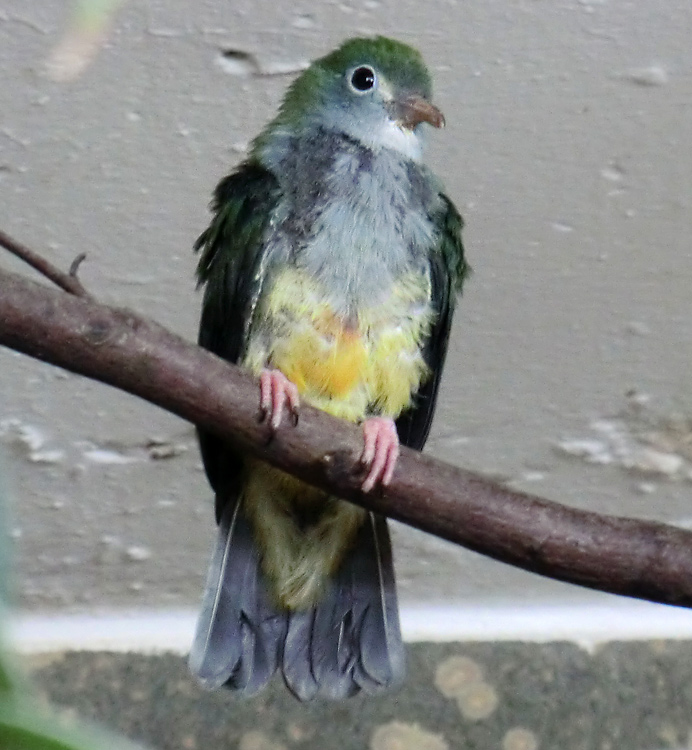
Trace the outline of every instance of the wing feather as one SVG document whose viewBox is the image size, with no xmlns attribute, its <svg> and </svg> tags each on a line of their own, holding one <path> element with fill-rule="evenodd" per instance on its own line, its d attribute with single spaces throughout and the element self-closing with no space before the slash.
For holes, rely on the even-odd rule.
<svg viewBox="0 0 692 750">
<path fill-rule="evenodd" d="M 401 443 L 416 450 L 422 450 L 429 434 L 435 409 L 439 386 L 446 356 L 456 298 L 470 269 L 465 260 L 461 234 L 463 220 L 451 201 L 446 195 L 440 194 L 444 210 L 438 219 L 441 229 L 438 243 L 430 253 L 431 301 L 435 315 L 435 321 L 423 351 L 424 359 L 432 374 L 422 385 L 414 397 L 412 406 L 405 410 L 396 421 L 397 429 Z"/>
<path fill-rule="evenodd" d="M 269 222 L 280 197 L 278 182 L 272 173 L 255 163 L 247 162 L 217 185 L 212 204 L 213 220 L 196 242 L 195 248 L 200 254 L 197 270 L 198 284 L 205 287 L 198 341 L 201 346 L 230 362 L 237 363 L 243 352 L 253 311 L 261 290 L 261 274 L 257 273 L 268 251 L 263 239 Z M 203 461 L 208 478 L 217 495 L 217 522 L 221 518 L 224 503 L 237 497 L 242 466 L 242 457 L 231 450 L 221 439 L 203 430 L 197 430 Z"/>
</svg>

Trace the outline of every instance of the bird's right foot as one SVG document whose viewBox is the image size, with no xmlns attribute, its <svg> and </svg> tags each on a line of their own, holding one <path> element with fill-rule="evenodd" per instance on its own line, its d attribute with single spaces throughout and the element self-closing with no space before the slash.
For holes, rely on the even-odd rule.
<svg viewBox="0 0 692 750">
<path fill-rule="evenodd" d="M 268 419 L 272 429 L 277 430 L 282 423 L 284 407 L 287 406 L 292 416 L 293 426 L 297 425 L 298 419 L 300 400 L 297 386 L 280 371 L 276 369 L 264 368 L 260 374 L 260 422 Z"/>
</svg>

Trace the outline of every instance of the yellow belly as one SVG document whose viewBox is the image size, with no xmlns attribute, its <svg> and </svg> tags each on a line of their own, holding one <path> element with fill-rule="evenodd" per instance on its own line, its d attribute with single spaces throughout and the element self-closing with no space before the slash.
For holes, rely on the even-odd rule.
<svg viewBox="0 0 692 750">
<path fill-rule="evenodd" d="M 253 336 L 244 359 L 244 364 L 257 373 L 265 366 L 277 368 L 296 384 L 304 400 L 332 414 L 355 421 L 373 413 L 395 417 L 410 404 L 412 395 L 429 373 L 421 353 L 422 344 L 429 331 L 431 316 L 427 302 L 429 298 L 429 281 L 419 275 L 409 274 L 396 284 L 384 304 L 359 310 L 349 320 L 338 316 L 325 301 L 326 296 L 313 279 L 295 268 L 288 268 L 277 277 L 261 305 L 258 330 Z"/>
<path fill-rule="evenodd" d="M 334 399 L 346 398 L 364 377 L 368 363 L 368 348 L 360 332 L 347 326 L 335 316 L 326 313 L 319 316 L 280 342 L 276 342 L 270 362 L 296 384 L 301 394 L 319 395 Z"/>
<path fill-rule="evenodd" d="M 347 318 L 340 316 L 328 305 L 328 296 L 313 278 L 292 267 L 280 272 L 258 304 L 243 364 L 257 374 L 266 366 L 279 369 L 296 384 L 303 400 L 336 416 L 356 421 L 374 413 L 395 418 L 411 403 L 412 396 L 429 373 L 420 351 L 431 327 L 429 280 L 421 275 L 408 275 L 395 284 L 384 303 L 355 311 Z M 334 498 L 258 461 L 247 463 L 243 502 L 262 556 L 262 567 L 276 603 L 291 610 L 313 606 L 324 594 L 331 577 L 340 564 L 366 514 L 361 508 Z M 305 525 L 305 516 L 313 520 Z"/>
</svg>

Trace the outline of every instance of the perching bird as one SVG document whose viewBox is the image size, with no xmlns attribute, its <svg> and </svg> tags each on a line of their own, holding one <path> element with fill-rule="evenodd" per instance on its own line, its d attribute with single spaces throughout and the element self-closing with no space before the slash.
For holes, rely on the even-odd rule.
<svg viewBox="0 0 692 750">
<path fill-rule="evenodd" d="M 198 280 L 205 288 L 199 338 L 200 345 L 260 376 L 259 410 L 274 431 L 286 422 L 286 407 L 297 420 L 299 400 L 363 425 L 363 492 L 390 483 L 401 443 L 421 451 L 429 432 L 446 351 L 455 299 L 467 272 L 460 235 L 462 220 L 438 181 L 421 161 L 426 126 L 443 127 L 443 115 L 431 102 L 431 79 L 418 51 L 397 41 L 381 37 L 353 39 L 314 63 L 289 87 L 277 116 L 252 143 L 248 158 L 216 187 L 211 225 L 199 238 Z M 389 537 L 385 519 L 309 486 L 264 463 L 238 454 L 220 439 L 201 430 L 199 436 L 206 474 L 215 493 L 219 532 L 189 663 L 200 682 L 207 687 L 227 686 L 252 696 L 279 670 L 290 690 L 303 701 L 318 695 L 336 699 L 399 684 L 405 671 Z"/>
</svg>

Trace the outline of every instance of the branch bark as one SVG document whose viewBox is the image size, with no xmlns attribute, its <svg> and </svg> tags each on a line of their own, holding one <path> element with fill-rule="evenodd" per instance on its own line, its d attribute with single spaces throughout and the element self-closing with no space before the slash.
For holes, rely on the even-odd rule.
<svg viewBox="0 0 692 750">
<path fill-rule="evenodd" d="M 287 423 L 272 438 L 266 425 L 258 420 L 258 384 L 250 375 L 128 310 L 101 305 L 78 289 L 69 294 L 48 288 L 17 275 L 0 270 L 0 344 L 4 346 L 131 393 L 226 438 L 232 445 L 345 499 L 504 562 L 557 579 L 613 593 L 688 607 L 692 606 L 692 532 L 662 524 L 601 515 L 567 507 L 504 487 L 483 477 L 403 448 L 393 481 L 386 491 L 365 495 L 358 490 L 363 478 L 359 462 L 362 437 L 360 429 L 304 404 L 297 428 Z"/>
</svg>

